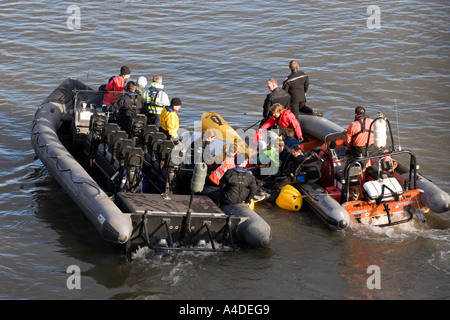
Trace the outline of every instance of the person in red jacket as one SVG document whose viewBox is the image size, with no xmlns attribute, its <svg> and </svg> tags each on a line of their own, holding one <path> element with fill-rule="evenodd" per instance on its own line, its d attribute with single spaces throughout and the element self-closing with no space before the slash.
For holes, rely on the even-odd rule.
<svg viewBox="0 0 450 320">
<path fill-rule="evenodd" d="M 107 92 L 104 94 L 103 101 L 103 105 L 112 106 L 117 99 L 123 94 L 123 90 L 125 85 L 125 81 L 130 78 L 131 74 L 130 68 L 127 66 L 122 66 L 120 71 L 120 75 L 115 77 L 110 80 L 106 87 Z"/>
<path fill-rule="evenodd" d="M 258 141 L 262 140 L 263 136 L 262 131 L 277 125 L 281 127 L 293 129 L 296 137 L 300 144 L 303 140 L 303 137 L 301 128 L 299 123 L 297 119 L 293 113 L 289 110 L 285 109 L 280 103 L 276 103 L 269 108 L 273 115 L 263 124 L 257 132 L 257 139 Z"/>
<path fill-rule="evenodd" d="M 347 148 L 351 156 L 355 158 L 360 157 L 365 155 L 364 152 L 369 136 L 369 131 L 372 120 L 365 115 L 365 107 L 359 106 L 355 108 L 355 120 L 351 123 L 349 125 L 345 135 L 345 140 Z M 368 149 L 370 152 L 373 148 L 374 140 L 374 136 L 371 130 L 370 135 L 369 147 Z"/>
</svg>

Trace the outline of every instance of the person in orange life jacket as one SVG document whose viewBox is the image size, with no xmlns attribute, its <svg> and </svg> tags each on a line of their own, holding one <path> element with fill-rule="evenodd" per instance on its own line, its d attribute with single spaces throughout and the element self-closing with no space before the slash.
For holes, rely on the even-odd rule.
<svg viewBox="0 0 450 320">
<path fill-rule="evenodd" d="M 125 81 L 130 78 L 131 74 L 130 68 L 127 66 L 122 66 L 120 71 L 120 75 L 112 78 L 106 86 L 106 91 L 107 91 L 104 95 L 103 100 L 103 104 L 109 107 L 112 106 L 115 101 L 122 95 L 123 95 L 123 91 L 125 86 Z"/>
<path fill-rule="evenodd" d="M 114 103 L 109 110 L 116 115 L 117 122 L 122 130 L 128 131 L 131 118 L 137 114 L 142 113 L 143 109 L 144 101 L 141 95 L 136 92 L 136 84 L 132 81 L 127 82 L 127 93 L 122 96 L 117 100 Z"/>
<path fill-rule="evenodd" d="M 294 114 L 289 110 L 284 109 L 283 105 L 276 103 L 269 108 L 273 115 L 260 127 L 260 129 L 255 132 L 257 142 L 258 141 L 263 140 L 264 136 L 263 131 L 276 125 L 283 128 L 290 128 L 294 130 L 297 139 L 300 144 L 303 140 L 302 130 L 298 121 Z"/>
<path fill-rule="evenodd" d="M 234 168 L 235 166 L 235 158 L 237 150 L 237 145 L 233 143 L 228 143 L 223 146 L 223 151 L 224 159 L 222 163 L 210 174 L 207 180 L 208 183 L 209 181 L 218 186 L 220 182 L 220 180 L 228 170 Z"/>
<path fill-rule="evenodd" d="M 256 179 L 251 172 L 246 169 L 248 162 L 248 155 L 244 154 L 238 154 L 235 159 L 235 167 L 231 169 L 227 170 L 220 182 L 220 189 L 209 194 L 210 198 L 218 205 L 226 205 L 237 204 L 245 202 L 249 207 L 252 200 L 258 192 L 258 188 Z"/>
<path fill-rule="evenodd" d="M 345 136 L 345 140 L 348 151 L 350 155 L 354 158 L 364 156 L 365 147 L 366 147 L 369 136 L 369 130 L 372 120 L 366 116 L 364 107 L 360 106 L 355 108 L 355 119 L 348 127 Z M 373 137 L 373 132 L 370 132 L 369 151 L 373 151 L 373 146 L 374 142 Z"/>
<path fill-rule="evenodd" d="M 270 111 L 270 107 L 275 103 L 279 103 L 284 106 L 285 109 L 290 109 L 290 104 L 291 98 L 290 94 L 278 86 L 277 79 L 272 78 L 267 81 L 267 86 L 270 92 L 266 97 L 264 101 L 263 108 L 263 120 L 261 121 L 261 125 L 269 119 L 272 114 Z"/>
<path fill-rule="evenodd" d="M 168 139 L 178 141 L 178 137 L 179 121 L 178 113 L 182 106 L 181 99 L 177 98 L 173 98 L 170 103 L 170 106 L 164 107 L 160 115 L 160 126 L 159 131 L 165 133 Z"/>
</svg>

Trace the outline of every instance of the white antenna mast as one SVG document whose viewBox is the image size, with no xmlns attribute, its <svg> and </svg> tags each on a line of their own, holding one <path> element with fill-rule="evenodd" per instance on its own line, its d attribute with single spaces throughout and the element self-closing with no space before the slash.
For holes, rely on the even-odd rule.
<svg viewBox="0 0 450 320">
<path fill-rule="evenodd" d="M 396 99 L 395 97 L 395 108 L 397 124 L 398 140 L 398 148 L 400 152 L 402 149 L 400 139 L 399 121 L 398 114 Z"/>
</svg>

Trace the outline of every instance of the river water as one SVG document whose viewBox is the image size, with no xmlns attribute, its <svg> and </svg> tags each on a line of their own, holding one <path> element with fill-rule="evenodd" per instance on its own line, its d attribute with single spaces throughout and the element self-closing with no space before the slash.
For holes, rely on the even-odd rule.
<svg viewBox="0 0 450 320">
<path fill-rule="evenodd" d="M 381 229 L 353 225 L 341 232 L 331 231 L 305 207 L 297 214 L 258 203 L 256 210 L 271 226 L 273 239 L 269 248 L 215 254 L 183 253 L 156 258 L 148 250 L 139 250 L 131 263 L 103 240 L 78 208 L 36 158 L 30 143 L 30 127 L 36 107 L 65 79 L 72 76 L 94 87 L 104 83 L 125 64 L 131 68 L 133 81 L 139 76 L 163 75 L 168 95 L 182 98 L 185 107 L 180 112 L 181 125 L 186 126 L 199 119 L 203 111 L 219 112 L 230 125 L 245 127 L 258 120 L 267 90 L 266 81 L 274 76 L 280 83 L 289 72 L 289 60 L 297 59 L 310 78 L 308 104 L 345 128 L 353 119 L 353 109 L 363 104 L 371 117 L 380 111 L 390 119 L 398 143 L 416 153 L 423 174 L 450 193 L 450 118 L 449 114 L 450 90 L 449 30 L 450 6 L 447 1 L 253 1 L 132 1 L 97 2 L 32 1 L 4 2 L 0 4 L 0 45 L 1 67 L 0 94 L 0 238 L 0 299 L 79 299 L 218 300 L 377 299 L 450 299 L 450 215 L 430 213 L 425 224 L 414 222 L 405 225 Z M 70 288 L 68 266 L 77 266 L 81 273 L 80 289 Z M 378 275 L 379 287 L 370 287 L 371 275 Z"/>
</svg>

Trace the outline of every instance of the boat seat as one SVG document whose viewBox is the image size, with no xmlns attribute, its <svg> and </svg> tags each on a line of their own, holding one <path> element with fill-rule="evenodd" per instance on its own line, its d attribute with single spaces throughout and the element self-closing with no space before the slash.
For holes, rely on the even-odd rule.
<svg viewBox="0 0 450 320">
<path fill-rule="evenodd" d="M 103 142 L 108 143 L 113 132 L 118 131 L 121 129 L 117 123 L 108 123 L 103 127 L 102 132 Z"/>
<path fill-rule="evenodd" d="M 156 160 L 166 163 L 168 166 L 170 162 L 170 154 L 175 145 L 173 141 L 171 140 L 164 140 L 157 144 Z"/>
<path fill-rule="evenodd" d="M 94 132 L 99 135 L 102 134 L 103 127 L 107 124 L 108 120 L 106 116 L 106 115 L 99 113 L 95 113 L 97 114 L 93 114 L 90 119 L 89 130 Z"/>
<path fill-rule="evenodd" d="M 147 122 L 147 117 L 143 114 L 138 114 L 132 117 L 129 125 L 128 132 L 132 138 L 133 137 L 139 135 L 142 130 L 146 124 Z"/>
<path fill-rule="evenodd" d="M 148 143 L 150 138 L 154 133 L 158 132 L 158 128 L 156 125 L 152 124 L 148 124 L 142 128 L 141 133 L 139 139 L 139 145 L 141 145 L 144 151 L 144 153 L 146 153 L 148 148 Z"/>
<path fill-rule="evenodd" d="M 112 159 L 113 160 L 117 159 L 116 158 L 116 151 L 120 142 L 124 139 L 128 139 L 128 134 L 124 131 L 121 130 L 113 132 L 108 143 L 109 147 L 108 151 L 111 153 Z"/>
<path fill-rule="evenodd" d="M 166 140 L 166 136 L 164 133 L 160 132 L 155 132 L 150 138 L 148 144 L 148 152 L 150 153 L 151 157 L 151 161 L 155 161 L 156 159 L 157 146 L 161 141 Z"/>
<path fill-rule="evenodd" d="M 120 163 L 121 166 L 125 165 L 124 164 L 125 157 L 128 150 L 129 149 L 134 147 L 134 141 L 131 139 L 123 139 L 119 141 L 116 151 L 115 159 L 117 159 Z"/>
<path fill-rule="evenodd" d="M 127 150 L 126 153 L 124 162 L 124 166 L 128 168 L 138 168 L 142 167 L 144 160 L 144 153 L 142 149 L 137 147 L 132 147 Z"/>
</svg>

